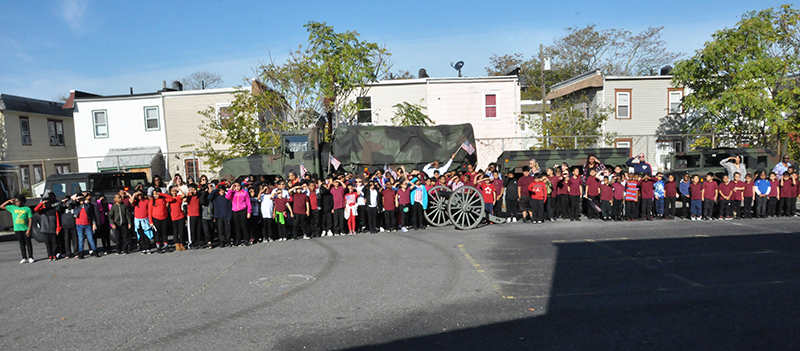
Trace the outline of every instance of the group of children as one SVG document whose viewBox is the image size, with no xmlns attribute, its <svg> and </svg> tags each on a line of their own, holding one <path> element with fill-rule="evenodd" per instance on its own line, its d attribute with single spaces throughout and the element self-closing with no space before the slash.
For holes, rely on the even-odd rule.
<svg viewBox="0 0 800 351">
<path fill-rule="evenodd" d="M 621 167 L 617 167 L 614 172 L 606 169 L 599 173 L 592 169 L 584 176 L 578 167 L 570 169 L 565 165 L 560 175 L 556 175 L 556 167 L 531 175 L 528 167 L 523 168 L 523 176 L 516 181 L 520 193 L 519 200 L 523 222 L 542 223 L 547 220 L 566 219 L 579 222 L 582 212 L 589 219 L 600 219 L 608 221 L 628 221 L 662 219 L 674 219 L 679 215 L 676 206 L 679 201 L 682 205 L 680 215 L 689 220 L 724 220 L 796 215 L 796 204 L 800 188 L 797 174 L 791 167 L 780 177 L 774 173 L 759 171 L 754 175 L 746 174 L 742 180 L 740 172 L 735 172 L 732 179 L 726 174 L 720 179 L 712 172 L 704 176 L 684 174 L 679 182 L 672 173 L 666 176 L 659 172 L 653 176 L 648 174 L 623 172 Z M 507 208 L 516 208 L 516 204 L 510 207 L 508 196 L 506 202 Z M 510 219 L 516 220 L 516 213 L 510 212 Z"/>
</svg>

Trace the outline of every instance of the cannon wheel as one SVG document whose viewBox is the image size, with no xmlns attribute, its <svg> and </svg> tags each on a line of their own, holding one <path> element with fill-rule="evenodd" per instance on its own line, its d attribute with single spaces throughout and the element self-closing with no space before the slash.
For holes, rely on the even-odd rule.
<svg viewBox="0 0 800 351">
<path fill-rule="evenodd" d="M 441 185 L 436 185 L 428 191 L 429 195 L 428 200 L 428 206 L 425 212 L 425 216 L 429 224 L 436 227 L 441 227 L 450 224 L 450 219 L 447 213 L 448 198 L 447 198 L 445 193 L 449 193 L 450 189 Z"/>
<path fill-rule="evenodd" d="M 448 203 L 448 214 L 451 221 L 457 229 L 472 229 L 478 226 L 485 216 L 485 209 L 483 197 L 480 191 L 476 188 L 469 186 L 462 186 L 453 192 Z"/>
</svg>

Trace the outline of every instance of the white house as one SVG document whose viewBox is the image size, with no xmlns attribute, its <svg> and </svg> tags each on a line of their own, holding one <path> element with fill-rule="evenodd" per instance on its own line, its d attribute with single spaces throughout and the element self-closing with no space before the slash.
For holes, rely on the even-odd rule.
<svg viewBox="0 0 800 351">
<path fill-rule="evenodd" d="M 168 152 L 166 133 L 163 112 L 163 98 L 161 92 L 112 96 L 101 96 L 73 90 L 65 106 L 72 106 L 79 172 L 97 172 L 103 170 L 141 168 L 146 165 L 129 165 L 115 162 L 121 149 L 123 155 L 131 155 L 124 151 L 129 148 L 139 148 L 153 154 L 153 158 L 159 156 L 157 150 L 164 154 Z"/>
<path fill-rule="evenodd" d="M 672 86 L 672 75 L 624 77 L 626 76 L 604 76 L 597 70 L 577 76 L 553 86 L 546 98 L 551 101 L 555 99 L 585 97 L 588 102 L 587 113 L 594 113 L 598 107 L 611 107 L 611 115 L 602 128 L 604 133 L 616 133 L 614 144 L 601 146 L 631 148 L 631 154 L 645 153 L 648 161 L 659 169 L 664 169 L 669 152 L 683 152 L 691 138 L 681 135 L 682 128 L 685 124 L 685 114 L 681 106 L 682 99 L 688 89 Z"/>
<path fill-rule="evenodd" d="M 503 149 L 514 149 L 514 145 L 507 144 L 514 142 L 520 143 L 520 139 L 509 139 L 523 136 L 518 120 L 520 109 L 520 84 L 518 76 L 493 76 L 483 77 L 428 78 L 381 81 L 371 84 L 363 101 L 366 107 L 359 112 L 359 123 L 370 123 L 378 125 L 392 125 L 396 110 L 393 106 L 403 102 L 420 105 L 426 108 L 425 112 L 436 125 L 471 123 L 475 133 L 478 162 L 480 168 L 497 159 Z"/>
</svg>

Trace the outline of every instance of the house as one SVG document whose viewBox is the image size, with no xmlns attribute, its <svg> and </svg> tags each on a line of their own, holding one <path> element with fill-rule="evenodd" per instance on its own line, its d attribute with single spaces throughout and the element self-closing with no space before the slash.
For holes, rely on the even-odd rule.
<svg viewBox="0 0 800 351">
<path fill-rule="evenodd" d="M 597 69 L 552 86 L 546 98 L 548 101 L 555 102 L 559 99 L 569 99 L 582 103 L 587 113 L 597 113 L 599 108 L 606 107 L 611 114 L 603 126 L 602 133 L 616 133 L 612 146 L 604 143 L 597 146 L 630 148 L 631 155 L 645 153 L 647 161 L 659 169 L 664 169 L 670 152 L 683 152 L 691 138 L 681 134 L 686 121 L 681 103 L 686 89 L 672 86 L 672 76 L 662 69 L 661 75 L 628 77 L 622 76 L 605 76 Z"/>
<path fill-rule="evenodd" d="M 108 96 L 103 96 L 72 90 L 64 107 L 72 107 L 79 172 L 97 172 L 105 170 L 139 170 L 146 167 L 140 164 L 132 165 L 123 161 L 130 160 L 133 153 L 126 149 L 132 148 L 145 148 L 151 155 L 139 155 L 143 157 L 149 156 L 151 161 L 159 154 L 167 154 L 166 130 L 164 123 L 164 113 L 163 98 L 161 92 Z M 158 174 L 162 176 L 166 174 L 164 169 L 154 168 L 151 175 Z"/>
<path fill-rule="evenodd" d="M 76 158 L 76 140 L 73 130 L 73 119 L 72 110 L 62 108 L 62 103 L 29 98 L 0 93 L 0 163 L 19 166 L 19 189 L 28 196 L 42 196 L 33 192 L 34 184 L 43 182 L 48 175 L 73 172 L 77 170 Z"/>
<path fill-rule="evenodd" d="M 359 98 L 363 109 L 357 113 L 359 123 L 382 125 L 393 125 L 396 111 L 395 105 L 404 102 L 424 106 L 424 111 L 436 125 L 449 124 L 471 123 L 475 134 L 479 168 L 496 160 L 504 148 L 508 149 L 516 147 L 507 143 L 520 143 L 523 135 L 518 120 L 520 109 L 520 84 L 518 76 L 492 76 L 487 77 L 420 78 L 414 79 L 378 81 L 369 85 L 366 96 Z"/>
<path fill-rule="evenodd" d="M 211 108 L 217 116 L 225 113 L 225 109 L 229 107 L 235 98 L 235 93 L 240 89 L 234 88 L 213 89 L 182 91 L 166 91 L 162 93 L 163 98 L 167 143 L 167 148 L 169 152 L 169 174 L 181 174 L 186 180 L 189 176 L 198 181 L 200 174 L 207 174 L 210 178 L 214 178 L 209 173 L 216 171 L 209 168 L 205 162 L 205 157 L 199 156 L 196 151 L 204 140 L 200 132 L 200 126 L 207 118 L 197 112 Z M 215 149 L 224 149 L 227 147 L 220 145 L 215 145 Z"/>
</svg>

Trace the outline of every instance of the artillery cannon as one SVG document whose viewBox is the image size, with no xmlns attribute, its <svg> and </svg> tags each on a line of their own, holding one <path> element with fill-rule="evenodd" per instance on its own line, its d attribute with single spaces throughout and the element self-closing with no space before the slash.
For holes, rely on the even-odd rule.
<svg viewBox="0 0 800 351">
<path fill-rule="evenodd" d="M 453 190 L 441 185 L 436 185 L 429 190 L 428 207 L 425 213 L 426 220 L 433 226 L 440 227 L 452 224 L 458 229 L 466 230 L 475 228 L 485 219 L 495 224 L 504 223 L 504 219 L 485 212 L 485 204 L 482 194 L 477 188 L 470 186 L 463 186 Z"/>
</svg>

